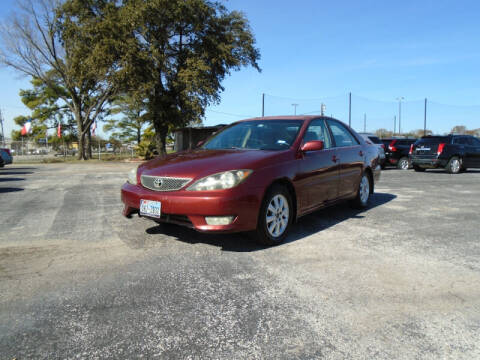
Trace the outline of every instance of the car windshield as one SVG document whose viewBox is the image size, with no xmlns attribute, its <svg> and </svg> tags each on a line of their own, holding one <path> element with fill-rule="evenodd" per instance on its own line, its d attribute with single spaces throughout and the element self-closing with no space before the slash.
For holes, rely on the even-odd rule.
<svg viewBox="0 0 480 360">
<path fill-rule="evenodd" d="M 240 149 L 273 150 L 281 150 L 288 149 L 293 143 L 303 123 L 303 120 L 255 120 L 249 121 L 241 122 L 225 129 L 207 141 L 202 148 L 207 149 Z"/>
</svg>

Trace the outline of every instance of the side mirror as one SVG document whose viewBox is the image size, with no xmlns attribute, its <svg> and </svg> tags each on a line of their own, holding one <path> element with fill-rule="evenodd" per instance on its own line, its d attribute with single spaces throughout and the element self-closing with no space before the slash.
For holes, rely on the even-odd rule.
<svg viewBox="0 0 480 360">
<path fill-rule="evenodd" d="M 307 142 L 302 145 L 301 150 L 302 152 L 313 151 L 323 150 L 324 148 L 324 142 L 320 140 L 313 140 Z"/>
</svg>

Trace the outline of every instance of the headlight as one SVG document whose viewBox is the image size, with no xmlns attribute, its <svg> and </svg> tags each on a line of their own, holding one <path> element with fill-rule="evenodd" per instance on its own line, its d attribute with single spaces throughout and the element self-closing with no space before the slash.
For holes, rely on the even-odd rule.
<svg viewBox="0 0 480 360">
<path fill-rule="evenodd" d="M 137 173 L 138 167 L 137 167 L 133 169 L 128 173 L 127 183 L 128 181 L 130 184 L 137 185 Z"/>
<path fill-rule="evenodd" d="M 195 191 L 216 190 L 227 189 L 235 187 L 248 177 L 252 172 L 252 170 L 232 170 L 208 176 L 197 181 L 186 189 L 188 191 Z"/>
</svg>

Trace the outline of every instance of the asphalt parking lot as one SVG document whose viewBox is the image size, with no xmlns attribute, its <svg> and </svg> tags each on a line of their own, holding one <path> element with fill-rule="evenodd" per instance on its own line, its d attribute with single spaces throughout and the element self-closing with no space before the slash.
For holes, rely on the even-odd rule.
<svg viewBox="0 0 480 360">
<path fill-rule="evenodd" d="M 132 165 L 116 163 L 89 164 L 10 165 L 0 170 L 0 359 L 112 358 L 253 359 L 414 359 L 480 359 L 480 200 L 480 170 L 452 176 L 442 171 L 415 172 L 395 170 L 384 170 L 370 209 L 361 212 L 342 205 L 305 216 L 293 227 L 286 244 L 271 248 L 259 247 L 244 235 L 204 235 L 173 225 L 160 225 L 135 217 L 129 220 L 122 217 L 119 189 Z"/>
</svg>

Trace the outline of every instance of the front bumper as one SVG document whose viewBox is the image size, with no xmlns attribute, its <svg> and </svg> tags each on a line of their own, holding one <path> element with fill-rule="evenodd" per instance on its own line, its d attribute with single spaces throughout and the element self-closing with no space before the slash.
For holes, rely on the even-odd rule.
<svg viewBox="0 0 480 360">
<path fill-rule="evenodd" d="M 263 194 L 261 188 L 250 188 L 241 185 L 233 189 L 213 191 L 185 191 L 159 192 L 150 190 L 138 185 L 133 185 L 125 182 L 121 189 L 121 199 L 124 204 L 123 215 L 130 218 L 133 213 L 139 213 L 141 199 L 161 202 L 161 218 L 150 218 L 158 222 L 171 222 L 190 227 L 203 232 L 232 232 L 249 231 L 255 229 L 257 225 L 258 214 Z M 205 220 L 205 216 L 234 216 L 233 222 L 227 225 L 208 225 Z"/>
</svg>

